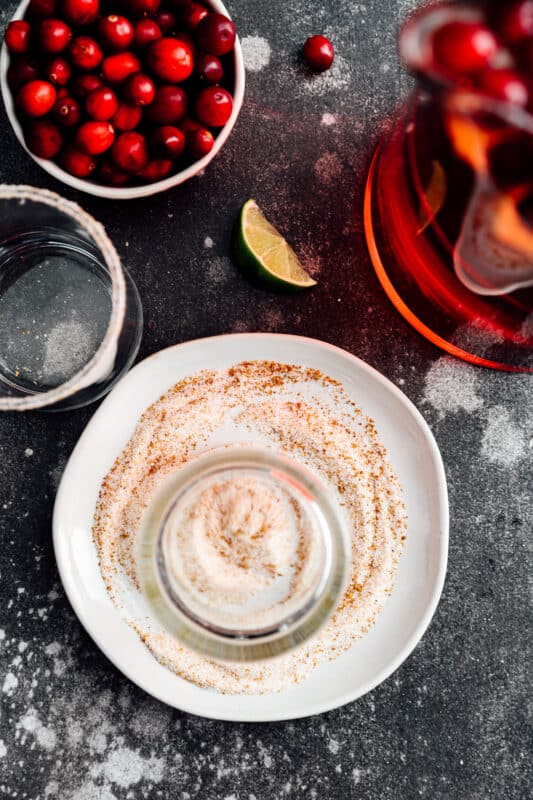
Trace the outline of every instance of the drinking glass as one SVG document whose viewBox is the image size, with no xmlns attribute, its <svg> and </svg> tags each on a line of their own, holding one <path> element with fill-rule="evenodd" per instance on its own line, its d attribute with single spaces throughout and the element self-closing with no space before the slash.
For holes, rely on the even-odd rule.
<svg viewBox="0 0 533 800">
<path fill-rule="evenodd" d="M 467 86 L 440 83 L 418 69 L 429 32 L 450 13 L 477 20 L 481 7 L 452 6 L 447 3 L 424 7 L 407 22 L 400 34 L 400 52 L 407 65 L 419 74 L 415 90 L 391 123 L 374 156 L 366 185 L 364 219 L 367 242 L 376 274 L 392 303 L 417 330 L 442 349 L 471 363 L 509 371 L 533 371 L 533 128 L 533 117 L 528 111 L 480 93 Z"/>
<path fill-rule="evenodd" d="M 136 287 L 121 263 L 117 253 L 102 226 L 80 207 L 52 192 L 25 186 L 1 185 L 0 190 L 0 410 L 25 410 L 45 408 L 53 411 L 81 407 L 102 397 L 131 365 L 138 351 L 142 332 L 142 311 Z"/>
</svg>

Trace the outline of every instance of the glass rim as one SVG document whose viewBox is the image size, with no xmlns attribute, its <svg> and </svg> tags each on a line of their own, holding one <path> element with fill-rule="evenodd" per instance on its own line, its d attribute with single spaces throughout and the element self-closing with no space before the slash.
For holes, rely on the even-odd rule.
<svg viewBox="0 0 533 800">
<path fill-rule="evenodd" d="M 41 203 L 69 216 L 87 232 L 100 252 L 105 266 L 109 271 L 111 282 L 111 312 L 108 325 L 103 339 L 90 360 L 67 381 L 48 391 L 24 396 L 0 396 L 0 410 L 9 411 L 37 410 L 60 402 L 96 382 L 101 375 L 101 363 L 113 357 L 124 322 L 126 311 L 126 282 L 119 255 L 106 232 L 104 226 L 75 202 L 67 199 L 52 191 L 23 185 L 0 184 L 0 200 L 15 200 Z"/>
<path fill-rule="evenodd" d="M 314 635 L 329 619 L 337 607 L 347 580 L 350 553 L 345 523 L 336 503 L 326 486 L 307 468 L 269 448 L 256 446 L 229 445 L 206 452 L 178 470 L 165 481 L 143 518 L 137 550 L 137 561 L 141 587 L 151 609 L 162 626 L 182 644 L 208 657 L 238 662 L 259 660 L 287 653 Z M 184 492 L 204 479 L 239 468 L 260 471 L 300 492 L 300 496 L 321 522 L 321 532 L 326 541 L 328 554 L 318 581 L 302 606 L 269 626 L 239 630 L 210 623 L 179 603 L 161 573 L 161 541 L 166 522 Z"/>
</svg>

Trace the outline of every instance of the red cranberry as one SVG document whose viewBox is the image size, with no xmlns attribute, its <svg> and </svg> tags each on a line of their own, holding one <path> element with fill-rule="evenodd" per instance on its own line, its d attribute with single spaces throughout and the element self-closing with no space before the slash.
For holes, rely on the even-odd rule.
<svg viewBox="0 0 533 800">
<path fill-rule="evenodd" d="M 134 34 L 134 30 L 132 25 L 129 20 L 122 16 L 110 15 L 101 19 L 98 28 L 100 40 L 104 46 L 111 50 L 119 51 L 128 49 L 133 40 Z"/>
<path fill-rule="evenodd" d="M 492 31 L 482 23 L 456 20 L 448 23 L 439 28 L 433 35 L 433 55 L 437 68 L 442 68 L 447 72 L 468 74 L 477 72 L 485 68 L 498 49 L 498 43 Z"/>
<path fill-rule="evenodd" d="M 75 99 L 67 96 L 56 100 L 53 111 L 54 117 L 57 123 L 64 127 L 73 127 L 79 124 L 81 117 L 81 110 L 79 102 Z"/>
<path fill-rule="evenodd" d="M 69 47 L 69 53 L 72 64 L 78 69 L 85 71 L 89 71 L 95 69 L 99 65 L 102 60 L 103 54 L 101 49 L 97 42 L 92 38 L 88 36 L 77 36 L 71 43 Z"/>
<path fill-rule="evenodd" d="M 38 117 L 46 115 L 52 108 L 56 99 L 56 91 L 53 85 L 46 81 L 37 79 L 29 82 L 22 86 L 17 96 L 17 103 L 21 111 L 29 117 Z"/>
<path fill-rule="evenodd" d="M 164 158 L 176 158 L 185 150 L 186 138 L 182 131 L 173 126 L 167 125 L 155 129 L 151 137 L 150 142 L 152 149 L 159 155 Z"/>
<path fill-rule="evenodd" d="M 141 70 L 141 64 L 137 56 L 130 52 L 124 52 L 104 58 L 102 65 L 102 74 L 106 82 L 114 85 L 120 83 L 125 80 L 128 76 Z"/>
<path fill-rule="evenodd" d="M 27 22 L 23 20 L 15 20 L 10 22 L 5 32 L 5 42 L 8 49 L 12 54 L 23 54 L 29 51 L 31 43 L 31 25 Z"/>
<path fill-rule="evenodd" d="M 153 72 L 159 79 L 173 83 L 179 83 L 185 80 L 191 75 L 193 68 L 193 54 L 192 50 L 188 44 L 178 39 L 169 37 L 160 39 L 151 44 L 148 50 L 148 63 Z"/>
<path fill-rule="evenodd" d="M 69 23 L 76 26 L 83 26 L 91 24 L 97 18 L 99 11 L 99 0 L 61 0 L 61 9 L 64 16 Z"/>
<path fill-rule="evenodd" d="M 212 133 L 208 130 L 204 128 L 199 128 L 190 135 L 187 141 L 189 153 L 194 159 L 199 160 L 209 153 L 212 149 L 215 141 Z"/>
<path fill-rule="evenodd" d="M 102 81 L 97 75 L 91 74 L 76 75 L 72 80 L 70 88 L 73 95 L 74 96 L 79 99 L 85 99 L 89 93 L 102 85 Z"/>
<path fill-rule="evenodd" d="M 71 29 L 61 20 L 55 19 L 45 19 L 39 25 L 35 36 L 40 47 L 44 52 L 51 53 L 58 53 L 64 50 L 67 46 L 72 37 Z"/>
<path fill-rule="evenodd" d="M 482 73 L 479 78 L 479 84 L 482 89 L 496 98 L 510 103 L 514 105 L 524 107 L 528 105 L 529 99 L 529 93 L 528 86 L 519 73 L 510 69 L 489 69 Z"/>
<path fill-rule="evenodd" d="M 116 112 L 112 118 L 111 121 L 115 129 L 122 132 L 132 130 L 138 127 L 142 118 L 142 110 L 137 106 L 125 103 L 120 103 Z"/>
<path fill-rule="evenodd" d="M 155 21 L 163 34 L 167 35 L 172 33 L 176 27 L 176 20 L 175 16 L 172 12 L 166 11 L 159 11 L 155 17 Z"/>
<path fill-rule="evenodd" d="M 65 86 L 57 88 L 56 93 L 56 102 L 63 99 L 67 97 L 69 97 L 69 89 Z"/>
<path fill-rule="evenodd" d="M 137 172 L 145 167 L 148 162 L 148 154 L 145 139 L 142 135 L 136 132 L 125 132 L 118 136 L 111 150 L 111 156 L 116 166 L 121 170 L 129 173 L 133 172 Z"/>
<path fill-rule="evenodd" d="M 503 11 L 499 20 L 498 31 L 504 40 L 511 44 L 516 44 L 529 37 L 533 36 L 533 0 L 520 0 L 506 7 Z"/>
<path fill-rule="evenodd" d="M 179 87 L 171 85 L 161 85 L 156 87 L 154 100 L 147 110 L 147 115 L 150 121 L 159 125 L 174 124 L 184 117 L 187 111 L 187 96 L 183 89 Z"/>
<path fill-rule="evenodd" d="M 153 15 L 158 11 L 160 4 L 160 0 L 128 0 L 128 11 L 135 17 L 140 17 Z"/>
<path fill-rule="evenodd" d="M 189 140 L 193 133 L 198 130 L 202 128 L 199 122 L 189 117 L 187 117 L 179 122 L 179 126 L 182 131 L 188 140 Z"/>
<path fill-rule="evenodd" d="M 305 43 L 303 50 L 303 57 L 311 69 L 316 72 L 321 72 L 329 69 L 334 61 L 334 47 L 328 38 L 322 35 L 315 35 L 308 38 Z"/>
<path fill-rule="evenodd" d="M 225 125 L 231 115 L 233 107 L 233 102 L 231 94 L 222 87 L 215 86 L 211 86 L 202 90 L 198 96 L 195 107 L 196 115 L 201 122 L 210 127 L 221 127 Z"/>
<path fill-rule="evenodd" d="M 69 145 L 61 151 L 60 162 L 63 168 L 71 174 L 79 178 L 86 178 L 93 172 L 96 167 L 96 162 L 91 156 L 83 152 L 75 146 Z"/>
<path fill-rule="evenodd" d="M 47 63 L 45 67 L 46 78 L 57 87 L 64 87 L 68 83 L 72 76 L 72 69 L 68 61 L 63 56 L 56 56 Z"/>
<path fill-rule="evenodd" d="M 63 142 L 61 134 L 57 126 L 48 120 L 38 120 L 31 123 L 25 131 L 25 141 L 30 151 L 40 158 L 50 159 L 55 157 L 61 149 Z"/>
<path fill-rule="evenodd" d="M 193 31 L 198 25 L 209 13 L 208 9 L 203 4 L 196 2 L 192 2 L 185 6 L 180 16 L 181 22 L 186 30 Z"/>
<path fill-rule="evenodd" d="M 119 170 L 111 163 L 105 160 L 100 166 L 99 171 L 99 177 L 103 183 L 113 186 L 122 186 L 126 184 L 131 176 Z"/>
<path fill-rule="evenodd" d="M 88 116 L 97 121 L 107 121 L 111 119 L 117 111 L 118 107 L 118 101 L 115 92 L 108 87 L 102 86 L 89 93 L 85 102 L 85 108 Z"/>
<path fill-rule="evenodd" d="M 39 77 L 40 72 L 38 64 L 25 58 L 12 58 L 7 72 L 8 84 L 12 90 L 16 90 L 26 83 Z"/>
<path fill-rule="evenodd" d="M 26 13 L 26 17 L 31 20 L 36 19 L 42 19 L 57 16 L 57 0 L 30 0 L 30 2 Z"/>
<path fill-rule="evenodd" d="M 209 54 L 205 54 L 196 62 L 196 71 L 201 79 L 208 83 L 219 83 L 223 77 L 223 67 L 221 61 L 215 56 Z"/>
<path fill-rule="evenodd" d="M 163 179 L 169 175 L 173 166 L 172 161 L 168 159 L 158 159 L 149 162 L 145 167 L 141 169 L 136 173 L 138 177 L 148 182 L 154 182 Z"/>
<path fill-rule="evenodd" d="M 236 35 L 236 29 L 234 24 L 230 19 L 223 15 L 213 11 L 203 18 L 195 29 L 195 36 L 198 43 L 202 49 L 217 56 L 224 55 L 230 52 L 234 47 Z"/>
<path fill-rule="evenodd" d="M 127 80 L 125 86 L 124 93 L 127 98 L 136 105 L 145 106 L 153 102 L 155 95 L 155 87 L 153 81 L 147 76 L 142 73 L 137 73 L 130 76 Z"/>
<path fill-rule="evenodd" d="M 133 42 L 136 47 L 141 48 L 148 46 L 152 42 L 162 37 L 162 33 L 160 28 L 153 20 L 147 19 L 141 19 L 135 23 L 134 30 L 134 35 Z"/>
<path fill-rule="evenodd" d="M 113 126 L 108 122 L 89 121 L 84 123 L 78 128 L 76 136 L 76 144 L 81 150 L 89 155 L 96 156 L 108 150 L 113 144 L 115 136 Z"/>
</svg>

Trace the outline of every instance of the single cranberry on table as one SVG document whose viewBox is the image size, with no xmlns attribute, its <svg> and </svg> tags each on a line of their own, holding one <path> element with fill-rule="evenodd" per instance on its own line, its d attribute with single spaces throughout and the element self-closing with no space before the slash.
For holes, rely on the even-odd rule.
<svg viewBox="0 0 533 800">
<path fill-rule="evenodd" d="M 24 54 L 29 52 L 31 46 L 32 34 L 32 30 L 31 26 L 27 21 L 21 20 L 15 20 L 10 22 L 5 32 L 5 42 L 8 49 L 12 54 Z"/>
<path fill-rule="evenodd" d="M 195 107 L 196 117 L 208 127 L 223 127 L 229 119 L 231 115 L 233 107 L 233 102 L 231 94 L 224 88 L 217 86 L 210 86 L 202 90 L 198 96 L 196 102 Z"/>
<path fill-rule="evenodd" d="M 153 102 L 155 95 L 155 87 L 153 82 L 150 77 L 142 73 L 135 73 L 128 78 L 125 83 L 124 94 L 133 104 L 141 106 L 146 106 Z"/>
<path fill-rule="evenodd" d="M 144 168 L 148 162 L 148 152 L 144 136 L 137 132 L 130 132 L 121 133 L 116 139 L 111 150 L 111 157 L 116 166 L 121 170 L 130 173 L 135 173 Z"/>
<path fill-rule="evenodd" d="M 115 134 L 113 126 L 108 122 L 89 121 L 84 123 L 78 128 L 75 141 L 78 148 L 89 155 L 96 156 L 110 149 L 115 139 Z"/>
<path fill-rule="evenodd" d="M 59 53 L 66 49 L 72 37 L 72 33 L 67 24 L 60 19 L 44 19 L 37 27 L 35 36 L 36 42 L 41 50 L 47 53 Z"/>
<path fill-rule="evenodd" d="M 211 12 L 200 21 L 195 30 L 194 35 L 200 47 L 204 50 L 217 56 L 225 55 L 231 51 L 234 47 L 236 36 L 236 29 L 234 24 L 230 19 L 223 15 L 216 12 Z"/>
<path fill-rule="evenodd" d="M 79 103 L 75 98 L 68 96 L 57 99 L 53 109 L 53 116 L 57 123 L 63 127 L 67 127 L 68 128 L 77 126 L 81 119 L 81 107 Z"/>
<path fill-rule="evenodd" d="M 46 63 L 44 70 L 47 79 L 57 87 L 64 87 L 70 80 L 72 76 L 72 69 L 68 61 L 62 56 L 57 56 Z"/>
<path fill-rule="evenodd" d="M 98 16 L 99 10 L 99 0 L 60 0 L 59 7 L 61 13 L 69 23 L 75 26 L 85 26 L 90 24 L 95 21 Z"/>
<path fill-rule="evenodd" d="M 24 57 L 20 57 L 11 59 L 7 72 L 7 78 L 8 84 L 12 90 L 16 91 L 21 86 L 26 83 L 39 77 L 40 73 L 39 65 L 35 62 Z"/>
<path fill-rule="evenodd" d="M 160 0 L 128 0 L 127 6 L 128 8 L 128 12 L 135 17 L 139 17 L 153 15 L 158 11 L 160 4 Z"/>
<path fill-rule="evenodd" d="M 113 163 L 104 160 L 100 165 L 98 172 L 99 178 L 106 184 L 113 186 L 124 186 L 130 179 L 130 174 L 120 171 Z"/>
<path fill-rule="evenodd" d="M 83 71 L 90 71 L 96 69 L 102 61 L 103 53 L 99 45 L 92 37 L 81 35 L 72 40 L 69 46 L 69 55 L 72 65 L 76 68 Z"/>
<path fill-rule="evenodd" d="M 28 125 L 24 132 L 26 144 L 30 151 L 40 158 L 50 159 L 55 157 L 61 149 L 63 142 L 63 138 L 57 126 L 49 120 L 36 120 Z"/>
<path fill-rule="evenodd" d="M 186 143 L 186 138 L 183 132 L 174 126 L 166 125 L 158 128 L 154 130 L 150 138 L 150 143 L 151 149 L 163 158 L 177 158 L 184 151 Z"/>
<path fill-rule="evenodd" d="M 142 119 L 143 113 L 140 107 L 124 102 L 120 102 L 116 112 L 112 117 L 111 122 L 116 130 L 123 132 L 133 130 L 138 127 Z"/>
<path fill-rule="evenodd" d="M 83 179 L 89 177 L 94 171 L 96 167 L 96 162 L 94 158 L 73 145 L 68 145 L 60 152 L 59 160 L 62 167 L 68 172 L 76 177 Z"/>
<path fill-rule="evenodd" d="M 133 44 L 138 48 L 143 48 L 147 46 L 158 39 L 162 38 L 162 31 L 156 23 L 155 21 L 148 19 L 142 19 L 135 22 L 134 29 Z"/>
<path fill-rule="evenodd" d="M 85 102 L 85 109 L 88 116 L 94 120 L 99 121 L 109 121 L 118 110 L 118 100 L 114 91 L 108 87 L 102 86 L 94 90 L 87 95 Z"/>
<path fill-rule="evenodd" d="M 528 38 L 533 36 L 533 0 L 521 0 L 507 5 L 501 12 L 498 27 L 498 31 L 500 35 L 506 43 L 514 45 L 519 43 Z"/>
<path fill-rule="evenodd" d="M 153 182 L 164 179 L 166 177 L 172 172 L 173 163 L 171 159 L 157 159 L 151 161 L 144 167 L 137 172 L 137 176 L 148 182 Z"/>
<path fill-rule="evenodd" d="M 467 75 L 479 72 L 487 67 L 498 50 L 498 42 L 494 33 L 484 23 L 461 20 L 454 20 L 443 25 L 434 32 L 432 39 L 432 53 L 435 68 L 451 74 L 463 73 Z"/>
<path fill-rule="evenodd" d="M 209 153 L 213 148 L 215 141 L 213 135 L 209 130 L 200 127 L 192 132 L 187 141 L 189 153 L 195 159 L 199 160 Z"/>
<path fill-rule="evenodd" d="M 155 21 L 162 33 L 166 35 L 172 34 L 176 28 L 176 19 L 175 15 L 171 12 L 167 11 L 159 11 L 155 17 Z"/>
<path fill-rule="evenodd" d="M 183 118 L 187 112 L 188 104 L 188 100 L 187 95 L 182 88 L 174 85 L 163 85 L 156 86 L 154 100 L 147 110 L 147 117 L 150 121 L 159 125 L 170 124 L 174 124 Z"/>
<path fill-rule="evenodd" d="M 58 8 L 58 0 L 30 0 L 30 2 L 26 14 L 27 19 L 34 20 L 57 16 Z"/>
<path fill-rule="evenodd" d="M 200 57 L 195 66 L 195 70 L 200 78 L 205 82 L 214 84 L 218 83 L 222 80 L 224 72 L 222 63 L 216 56 L 209 54 L 205 54 Z"/>
<path fill-rule="evenodd" d="M 306 62 L 311 69 L 316 72 L 320 72 L 328 70 L 333 63 L 335 54 L 333 45 L 329 39 L 322 35 L 313 35 L 306 40 L 303 50 L 303 56 Z"/>
<path fill-rule="evenodd" d="M 96 74 L 84 74 L 80 75 L 73 76 L 70 86 L 70 89 L 73 96 L 79 99 L 85 99 L 90 92 L 103 85 L 102 81 Z"/>
<path fill-rule="evenodd" d="M 17 105 L 21 112 L 29 117 L 38 117 L 43 116 L 49 113 L 53 107 L 56 99 L 56 90 L 52 84 L 43 80 L 32 80 L 22 86 L 19 91 L 17 97 Z"/>
<path fill-rule="evenodd" d="M 103 78 L 107 83 L 114 84 L 122 83 L 130 75 L 140 71 L 142 67 L 141 63 L 135 54 L 127 51 L 113 55 L 104 58 L 101 69 Z"/>
<path fill-rule="evenodd" d="M 526 82 L 519 73 L 511 69 L 489 69 L 480 74 L 478 82 L 480 88 L 495 98 L 512 104 L 518 106 L 525 107 L 529 104 L 530 92 Z"/>
<path fill-rule="evenodd" d="M 171 37 L 164 37 L 149 45 L 147 60 L 149 67 L 159 79 L 172 83 L 179 83 L 185 81 L 193 72 L 193 52 L 189 44 L 177 38 Z"/>
<path fill-rule="evenodd" d="M 180 23 L 189 31 L 194 31 L 203 19 L 208 16 L 209 12 L 207 8 L 202 3 L 196 2 L 191 2 L 184 6 L 180 15 Z"/>
<path fill-rule="evenodd" d="M 102 18 L 99 23 L 98 28 L 98 33 L 101 43 L 105 48 L 115 51 L 127 50 L 133 41 L 134 35 L 134 28 L 130 21 L 125 17 L 114 14 Z"/>
</svg>

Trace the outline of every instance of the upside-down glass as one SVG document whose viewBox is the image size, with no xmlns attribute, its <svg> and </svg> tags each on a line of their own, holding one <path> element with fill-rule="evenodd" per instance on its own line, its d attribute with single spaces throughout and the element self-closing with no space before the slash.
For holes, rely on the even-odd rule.
<svg viewBox="0 0 533 800">
<path fill-rule="evenodd" d="M 81 407 L 104 395 L 132 363 L 138 350 L 142 331 L 142 310 L 135 285 L 121 265 L 118 255 L 103 227 L 77 205 L 51 192 L 30 187 L 0 185 L 0 410 L 26 410 L 43 408 L 59 410 Z"/>
<path fill-rule="evenodd" d="M 295 462 L 264 448 L 244 446 L 214 449 L 181 468 L 167 480 L 147 511 L 140 536 L 137 560 L 143 593 L 160 624 L 182 644 L 209 657 L 239 662 L 269 658 L 286 653 L 304 642 L 321 628 L 337 608 L 346 584 L 351 554 L 345 523 L 337 503 L 315 475 Z M 286 493 L 303 512 L 314 551 L 301 590 L 262 624 L 258 623 L 258 611 L 242 613 L 240 606 L 226 611 L 221 598 L 217 607 L 192 595 L 172 565 L 176 538 L 182 511 L 194 503 L 204 490 L 228 480 L 237 481 L 250 479 L 257 483 L 276 487 Z M 247 530 L 233 534 L 228 527 L 223 533 L 229 549 Z"/>
<path fill-rule="evenodd" d="M 366 187 L 364 216 L 367 242 L 377 276 L 393 304 L 417 330 L 445 351 L 476 364 L 511 371 L 533 371 L 533 142 L 533 115 L 521 109 L 462 88 L 441 85 L 422 78 L 379 146 L 373 160 Z M 425 7 L 404 25 L 400 37 L 400 52 L 405 62 L 415 70 L 424 35 L 451 8 L 447 4 Z M 466 8 L 459 13 L 479 13 Z"/>
</svg>

